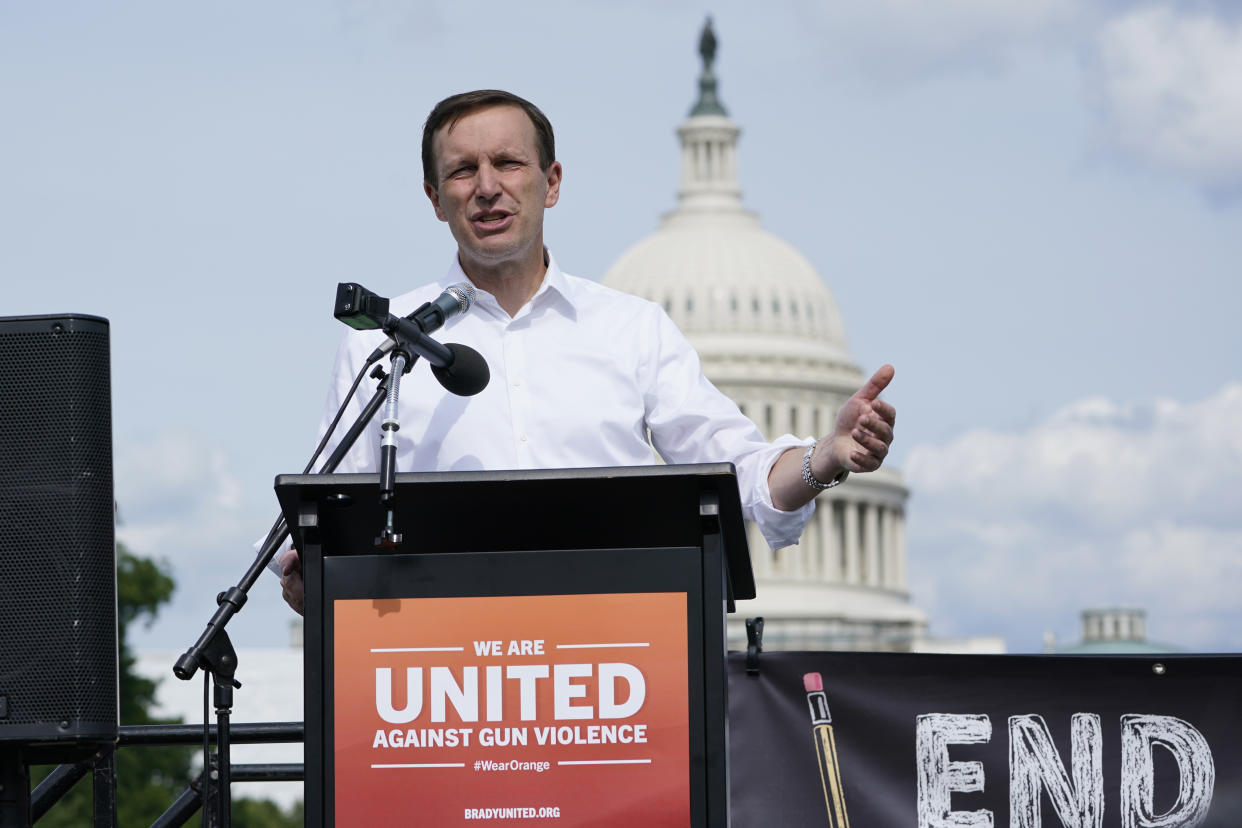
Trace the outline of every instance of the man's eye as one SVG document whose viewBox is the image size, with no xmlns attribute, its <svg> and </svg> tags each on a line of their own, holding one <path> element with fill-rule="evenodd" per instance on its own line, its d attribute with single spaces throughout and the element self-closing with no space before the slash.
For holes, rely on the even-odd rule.
<svg viewBox="0 0 1242 828">
<path fill-rule="evenodd" d="M 461 178 L 469 175 L 473 173 L 475 168 L 471 166 L 463 166 L 450 172 L 448 176 L 450 178 Z"/>
</svg>

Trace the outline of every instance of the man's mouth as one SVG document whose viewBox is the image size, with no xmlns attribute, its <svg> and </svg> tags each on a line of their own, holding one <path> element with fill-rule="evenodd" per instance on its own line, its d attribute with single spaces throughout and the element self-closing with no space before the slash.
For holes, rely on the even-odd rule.
<svg viewBox="0 0 1242 828">
<path fill-rule="evenodd" d="M 500 222 L 508 218 L 510 214 L 502 212 L 494 212 L 490 213 L 482 214 L 473 219 L 477 222 L 485 224 L 491 224 Z"/>
</svg>

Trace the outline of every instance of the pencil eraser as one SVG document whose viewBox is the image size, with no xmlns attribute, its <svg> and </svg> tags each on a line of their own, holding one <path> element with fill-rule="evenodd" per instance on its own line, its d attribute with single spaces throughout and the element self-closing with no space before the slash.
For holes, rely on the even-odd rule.
<svg viewBox="0 0 1242 828">
<path fill-rule="evenodd" d="M 808 673 L 804 675 L 804 687 L 807 692 L 823 691 L 823 686 L 822 677 L 820 673 Z"/>
</svg>

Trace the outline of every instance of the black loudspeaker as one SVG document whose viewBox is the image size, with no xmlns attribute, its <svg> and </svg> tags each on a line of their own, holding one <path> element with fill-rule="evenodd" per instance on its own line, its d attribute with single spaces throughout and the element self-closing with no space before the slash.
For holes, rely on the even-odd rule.
<svg viewBox="0 0 1242 828">
<path fill-rule="evenodd" d="M 71 315 L 0 318 L 0 752 L 19 754 L 29 764 L 75 760 L 116 739 L 118 722 L 118 651 L 108 321 L 97 316 Z"/>
</svg>

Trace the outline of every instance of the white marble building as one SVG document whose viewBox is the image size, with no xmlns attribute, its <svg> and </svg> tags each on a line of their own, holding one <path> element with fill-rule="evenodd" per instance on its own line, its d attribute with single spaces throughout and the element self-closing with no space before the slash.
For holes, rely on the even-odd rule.
<svg viewBox="0 0 1242 828">
<path fill-rule="evenodd" d="M 706 375 L 771 437 L 789 432 L 800 436 L 822 435 L 830 429 L 839 407 L 866 379 L 848 350 L 842 319 L 830 290 L 810 262 L 791 245 L 762 228 L 757 215 L 743 206 L 737 171 L 739 129 L 720 104 L 711 67 L 716 41 L 707 27 L 701 45 L 704 61 L 698 100 L 678 130 L 681 146 L 681 177 L 676 207 L 664 216 L 657 230 L 625 251 L 608 272 L 603 283 L 661 303 L 700 354 Z M 744 647 L 743 617 L 764 615 L 766 649 L 917 650 L 927 624 L 924 614 L 909 602 L 906 577 L 905 507 L 908 493 L 899 472 L 886 468 L 872 474 L 852 476 L 846 484 L 820 495 L 818 508 L 799 545 L 771 551 L 753 525 L 748 534 L 759 598 L 743 603 L 730 623 L 730 647 Z"/>
</svg>

